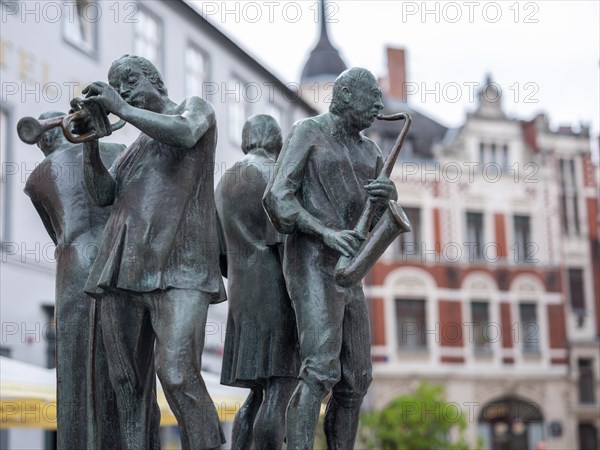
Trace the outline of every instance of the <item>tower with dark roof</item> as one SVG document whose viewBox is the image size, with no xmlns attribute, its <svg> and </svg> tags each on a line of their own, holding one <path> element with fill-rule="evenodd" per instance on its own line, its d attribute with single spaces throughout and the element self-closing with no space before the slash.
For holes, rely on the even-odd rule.
<svg viewBox="0 0 600 450">
<path fill-rule="evenodd" d="M 331 42 L 328 35 L 326 17 L 326 0 L 320 0 L 320 36 L 318 41 L 311 53 L 304 67 L 301 75 L 300 82 L 302 89 L 302 96 L 307 102 L 312 103 L 320 110 L 325 111 L 328 109 L 332 91 L 333 83 L 339 74 L 348 68 L 338 52 Z"/>
</svg>

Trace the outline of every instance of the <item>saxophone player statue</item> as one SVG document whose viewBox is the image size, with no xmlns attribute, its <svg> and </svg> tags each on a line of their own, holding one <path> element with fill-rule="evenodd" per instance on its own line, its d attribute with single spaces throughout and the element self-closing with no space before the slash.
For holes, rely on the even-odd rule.
<svg viewBox="0 0 600 450">
<path fill-rule="evenodd" d="M 263 198 L 265 208 L 278 231 L 287 234 L 283 266 L 285 279 L 296 316 L 302 361 L 298 385 L 291 398 L 287 411 L 287 446 L 296 450 L 312 449 L 322 399 L 331 391 L 325 417 L 325 432 L 328 449 L 354 449 L 361 403 L 371 381 L 370 338 L 369 319 L 360 277 L 335 277 L 339 256 L 352 257 L 358 252 L 366 238 L 364 230 L 355 229 L 359 222 L 373 222 L 376 230 L 384 213 L 397 223 L 396 234 L 410 229 L 406 216 L 393 200 L 397 198 L 396 189 L 384 167 L 381 151 L 373 141 L 362 135 L 361 131 L 371 126 L 383 107 L 382 94 L 374 77 L 367 69 L 353 68 L 342 73 L 335 82 L 329 112 L 297 122 L 286 140 L 272 178 Z M 361 213 L 370 202 L 369 210 L 366 219 L 361 219 Z M 346 262 L 337 269 L 342 274 Z M 388 213 L 391 200 L 394 211 Z M 367 232 L 372 224 L 367 224 L 363 227 Z"/>
</svg>

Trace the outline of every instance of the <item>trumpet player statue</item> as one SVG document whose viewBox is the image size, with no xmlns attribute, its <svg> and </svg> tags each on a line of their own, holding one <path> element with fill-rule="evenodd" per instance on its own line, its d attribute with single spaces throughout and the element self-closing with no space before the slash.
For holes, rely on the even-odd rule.
<svg viewBox="0 0 600 450">
<path fill-rule="evenodd" d="M 273 227 L 262 207 L 261 200 L 282 144 L 281 130 L 273 117 L 266 115 L 257 115 L 249 118 L 244 125 L 242 135 L 242 150 L 247 154 L 223 175 L 215 194 L 220 225 L 223 231 L 224 274 L 228 279 L 229 309 L 221 380 L 222 384 L 249 388 L 251 392 L 233 421 L 232 450 L 250 449 L 254 440 L 256 449 L 281 449 L 285 435 L 285 410 L 295 386 L 299 365 L 298 343 L 293 310 L 288 296 L 283 275 L 280 256 L 284 239 Z"/>
<path fill-rule="evenodd" d="M 341 255 L 352 256 L 357 252 L 365 236 L 353 229 L 366 203 L 377 203 L 375 223 L 381 215 L 388 200 L 397 198 L 395 186 L 387 176 L 378 176 L 383 166 L 381 151 L 374 142 L 362 135 L 361 131 L 371 126 L 383 107 L 382 94 L 373 75 L 367 69 L 353 68 L 342 73 L 335 82 L 329 112 L 297 122 L 287 138 L 263 201 L 271 221 L 280 232 L 288 234 L 285 244 L 284 274 L 296 317 L 302 361 L 298 383 L 287 408 L 287 447 L 296 450 L 312 449 L 322 399 L 331 391 L 332 395 L 327 405 L 324 425 L 328 448 L 346 450 L 354 448 L 361 403 L 371 382 L 370 329 L 365 300 L 360 280 L 347 287 L 338 286 L 334 277 L 336 264 Z"/>
<path fill-rule="evenodd" d="M 190 97 L 178 105 L 169 99 L 161 75 L 152 63 L 141 57 L 125 54 L 111 65 L 108 75 L 109 84 L 97 81 L 85 87 L 86 102 L 93 102 L 139 129 L 141 134 L 122 154 L 108 171 L 101 164 L 97 141 L 86 142 L 84 152 L 84 176 L 89 190 L 98 205 L 112 207 L 98 253 L 86 284 L 86 292 L 99 299 L 101 305 L 103 337 L 109 352 L 109 376 L 116 393 L 122 441 L 120 449 L 159 449 L 159 412 L 156 399 L 155 375 L 159 377 L 168 402 L 178 421 L 183 449 L 217 449 L 224 441 L 217 412 L 200 373 L 208 305 L 226 300 L 219 267 L 217 223 L 213 189 L 213 170 L 217 133 L 214 109 L 199 97 Z M 86 120 L 77 123 L 77 133 L 86 132 Z"/>
<path fill-rule="evenodd" d="M 110 210 L 98 207 L 86 191 L 83 177 L 82 158 L 83 146 L 71 144 L 67 141 L 59 128 L 54 128 L 42 134 L 37 140 L 37 145 L 46 157 L 32 172 L 27 180 L 24 191 L 30 198 L 56 248 L 56 287 L 55 298 L 57 385 L 57 447 L 62 449 L 111 448 L 118 444 L 119 429 L 114 406 L 114 395 L 109 381 L 105 350 L 101 338 L 97 305 L 93 298 L 86 295 L 83 291 Z M 102 144 L 102 164 L 109 167 L 125 146 L 115 144 Z M 39 117 L 41 122 L 65 115 L 59 112 L 46 112 Z"/>
</svg>

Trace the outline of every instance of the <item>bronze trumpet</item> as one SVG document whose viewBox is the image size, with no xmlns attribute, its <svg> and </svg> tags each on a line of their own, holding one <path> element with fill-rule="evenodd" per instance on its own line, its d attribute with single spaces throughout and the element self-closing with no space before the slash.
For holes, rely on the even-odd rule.
<svg viewBox="0 0 600 450">
<path fill-rule="evenodd" d="M 39 120 L 32 117 L 25 117 L 19 120 L 17 127 L 17 132 L 20 139 L 27 144 L 35 144 L 41 137 L 46 132 L 56 127 L 60 127 L 66 139 L 70 142 L 76 144 L 94 140 L 104 136 L 95 131 L 103 128 L 95 125 L 100 125 L 100 121 L 105 119 L 99 115 L 104 113 L 100 111 L 100 106 L 92 103 L 86 103 L 81 105 L 81 109 L 70 114 L 43 120 Z M 78 135 L 72 133 L 72 123 L 76 120 L 80 120 L 88 117 L 90 117 L 92 121 L 91 131 Z M 122 119 L 117 122 L 110 125 L 110 132 L 116 131 L 124 126 L 127 123 Z"/>
<path fill-rule="evenodd" d="M 343 256 L 338 260 L 335 272 L 335 279 L 338 285 L 347 287 L 361 280 L 387 248 L 400 234 L 411 230 L 410 222 L 402 209 L 394 200 L 388 202 L 388 208 L 372 231 L 365 240 L 356 254 L 351 258 Z M 407 113 L 398 113 L 391 115 L 377 115 L 378 120 L 404 120 L 404 125 L 390 153 L 386 159 L 380 175 L 390 176 L 402 146 L 408 134 L 413 118 Z M 376 208 L 376 204 L 368 200 L 354 230 L 366 236 L 371 226 Z"/>
</svg>

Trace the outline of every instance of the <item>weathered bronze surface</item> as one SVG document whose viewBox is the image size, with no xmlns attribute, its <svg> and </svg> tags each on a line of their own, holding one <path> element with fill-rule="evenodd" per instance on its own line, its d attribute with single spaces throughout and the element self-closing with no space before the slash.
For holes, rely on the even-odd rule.
<svg viewBox="0 0 600 450">
<path fill-rule="evenodd" d="M 72 100 L 73 114 L 59 120 L 58 113 L 21 122 L 20 133 L 27 142 L 35 137 L 46 158 L 31 175 L 25 187 L 57 248 L 58 422 L 60 448 L 88 448 L 159 449 L 159 414 L 156 398 L 156 373 L 180 426 L 182 448 L 218 448 L 224 441 L 218 415 L 200 373 L 208 305 L 226 300 L 221 273 L 228 278 L 230 303 L 221 383 L 252 390 L 235 419 L 232 448 L 280 448 L 286 433 L 288 449 L 312 449 L 322 399 L 331 391 L 324 422 L 328 449 L 353 449 L 361 405 L 371 381 L 369 317 L 361 284 L 361 277 L 399 233 L 411 230 L 406 216 L 394 200 L 398 197 L 389 173 L 410 125 L 410 115 L 397 115 L 407 121 L 386 164 L 377 145 L 360 133 L 380 117 L 383 96 L 371 72 L 357 67 L 344 72 L 336 79 L 329 113 L 296 122 L 282 149 L 281 129 L 270 115 L 252 116 L 244 125 L 242 148 L 247 155 L 225 173 L 213 195 L 213 170 L 217 133 L 213 107 L 196 96 L 177 104 L 169 99 L 160 72 L 145 58 L 125 55 L 113 63 L 108 74 L 109 84 L 94 81 L 83 90 L 85 98 Z M 127 121 L 142 132 L 130 147 L 98 143 Z M 74 164 L 74 177 L 58 178 L 39 176 L 53 164 Z M 108 122 L 108 112 L 120 117 L 119 126 Z"/>
<path fill-rule="evenodd" d="M 328 448 L 346 450 L 354 447 L 361 402 L 371 381 L 370 332 L 366 304 L 360 280 L 345 288 L 337 284 L 334 275 L 339 255 L 353 256 L 366 236 L 353 230 L 367 202 L 376 202 L 373 222 L 377 223 L 389 200 L 398 197 L 393 183 L 382 171 L 383 163 L 381 152 L 375 143 L 359 133 L 371 125 L 383 107 L 381 92 L 374 76 L 366 69 L 354 68 L 341 73 L 334 85 L 332 102 L 328 113 L 297 122 L 285 142 L 273 177 L 265 193 L 264 205 L 274 225 L 280 232 L 288 234 L 285 245 L 284 274 L 296 316 L 302 359 L 299 383 L 291 398 L 287 412 L 287 446 L 294 449 L 312 449 L 322 399 L 331 391 L 325 418 L 325 431 Z"/>
<path fill-rule="evenodd" d="M 213 107 L 196 96 L 177 104 L 170 100 L 160 74 L 150 62 L 141 57 L 125 55 L 113 63 L 108 74 L 109 83 L 95 82 L 83 89 L 87 102 L 93 102 L 139 129 L 141 133 L 107 172 L 101 162 L 96 140 L 84 144 L 84 175 L 90 193 L 98 205 L 112 207 L 98 253 L 86 284 L 86 292 L 100 300 L 104 341 L 109 353 L 110 378 L 116 392 L 122 439 L 120 447 L 127 449 L 159 449 L 159 412 L 156 400 L 155 373 L 159 377 L 169 403 L 180 425 L 182 448 L 216 448 L 224 441 L 217 413 L 201 375 L 201 357 L 204 344 L 206 317 L 209 304 L 226 300 L 219 270 L 217 226 L 213 189 L 213 172 L 206 167 L 213 167 L 217 133 Z M 76 132 L 80 134 L 89 131 L 89 121 L 79 120 Z M 97 130 L 102 136 L 109 130 Z"/>
<path fill-rule="evenodd" d="M 86 103 L 80 99 L 73 99 L 73 104 L 77 106 L 77 110 L 68 115 L 61 115 L 54 117 L 43 119 L 36 119 L 32 117 L 25 117 L 19 120 L 17 127 L 17 133 L 22 141 L 29 144 L 33 144 L 37 142 L 44 133 L 54 128 L 60 127 L 64 136 L 69 142 L 77 144 L 96 139 L 101 137 L 96 130 L 107 126 L 108 135 L 124 126 L 127 122 L 120 120 L 114 124 L 109 124 L 107 116 L 100 110 L 98 105 L 94 103 Z M 92 130 L 82 135 L 74 135 L 72 131 L 72 123 L 77 120 L 82 120 L 99 121 L 91 126 Z"/>
<path fill-rule="evenodd" d="M 251 393 L 235 418 L 232 441 L 232 449 L 249 449 L 254 440 L 256 449 L 282 448 L 285 428 L 285 411 L 296 382 L 299 366 L 298 342 L 294 314 L 287 292 L 281 264 L 284 236 L 278 233 L 269 220 L 262 206 L 262 198 L 282 145 L 281 129 L 271 116 L 257 115 L 248 119 L 244 126 L 242 136 L 242 149 L 246 155 L 223 175 L 215 193 L 218 214 L 222 232 L 222 262 L 223 274 L 228 280 L 229 309 L 221 380 L 222 384 L 250 388 Z"/>
<path fill-rule="evenodd" d="M 360 281 L 372 267 L 387 248 L 400 234 L 411 230 L 409 221 L 403 210 L 394 200 L 390 200 L 387 210 L 377 224 L 373 232 L 369 233 L 377 206 L 375 202 L 371 201 L 367 202 L 357 223 L 354 228 L 355 231 L 367 236 L 366 240 L 352 257 L 341 256 L 336 266 L 335 278 L 337 283 L 341 286 L 347 287 Z M 406 113 L 399 113 L 390 116 L 378 115 L 377 120 L 404 120 L 404 125 L 394 145 L 384 163 L 380 176 L 390 177 L 394 166 L 403 144 L 407 136 L 412 120 L 411 116 Z"/>
<path fill-rule="evenodd" d="M 82 291 L 95 256 L 110 209 L 98 207 L 87 192 L 83 178 L 83 146 L 68 143 L 59 129 L 53 129 L 37 136 L 37 144 L 46 157 L 31 173 L 25 185 L 25 192 L 30 198 L 56 248 L 56 286 L 55 299 L 57 384 L 57 447 L 63 449 L 102 448 L 113 448 L 119 444 L 119 429 L 113 391 L 108 378 L 108 367 L 100 328 L 99 311 L 96 301 Z M 102 165 L 109 166 L 125 147 L 117 144 L 101 144 Z M 59 112 L 50 112 L 40 115 L 41 121 L 52 121 L 65 115 Z"/>
</svg>

